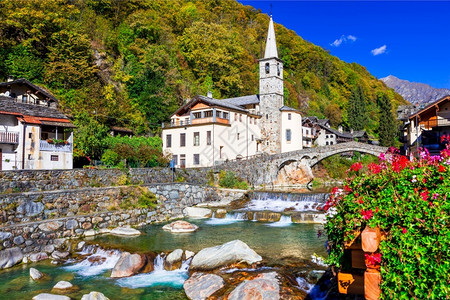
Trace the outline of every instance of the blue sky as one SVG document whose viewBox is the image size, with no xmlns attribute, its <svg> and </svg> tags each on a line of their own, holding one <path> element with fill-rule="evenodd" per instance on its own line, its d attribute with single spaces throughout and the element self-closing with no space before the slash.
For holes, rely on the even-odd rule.
<svg viewBox="0 0 450 300">
<path fill-rule="evenodd" d="M 259 8 L 264 13 L 270 13 L 272 3 L 272 13 L 275 22 L 295 31 L 303 38 L 330 51 L 334 55 L 347 62 L 356 62 L 366 67 L 374 76 L 381 78 L 391 74 L 406 80 L 425 83 L 438 88 L 450 88 L 450 1 L 345 1 L 246 1 L 238 0 L 244 4 Z"/>
</svg>

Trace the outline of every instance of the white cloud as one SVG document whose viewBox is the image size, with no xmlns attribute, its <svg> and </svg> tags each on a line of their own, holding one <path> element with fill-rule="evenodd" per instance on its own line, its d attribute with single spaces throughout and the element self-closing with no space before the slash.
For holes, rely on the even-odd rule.
<svg viewBox="0 0 450 300">
<path fill-rule="evenodd" d="M 339 47 L 342 43 L 351 42 L 355 42 L 357 39 L 358 38 L 352 35 L 346 35 L 348 36 L 343 35 L 338 39 L 337 39 L 332 43 L 330 45 L 335 47 Z"/>
<path fill-rule="evenodd" d="M 375 56 L 385 53 L 387 49 L 387 46 L 385 45 L 382 46 L 378 48 L 374 48 L 376 49 L 371 50 L 371 53 Z"/>
</svg>

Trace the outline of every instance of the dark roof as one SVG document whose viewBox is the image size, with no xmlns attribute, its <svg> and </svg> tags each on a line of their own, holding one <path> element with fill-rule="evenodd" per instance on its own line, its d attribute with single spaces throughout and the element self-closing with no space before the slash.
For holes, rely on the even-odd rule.
<svg viewBox="0 0 450 300">
<path fill-rule="evenodd" d="M 27 79 L 21 78 L 19 79 L 7 82 L 4 82 L 0 83 L 0 87 L 5 87 L 9 86 L 13 84 L 22 84 L 27 85 L 37 91 L 41 93 L 46 97 L 56 102 L 58 102 L 58 101 L 53 95 L 43 88 L 33 84 L 29 81 Z"/>
<path fill-rule="evenodd" d="M 221 100 L 219 101 L 225 101 L 231 104 L 241 106 L 253 104 L 259 104 L 260 101 L 259 96 L 259 95 L 249 95 L 245 96 L 232 98 L 229 98 Z"/>
<path fill-rule="evenodd" d="M 299 112 L 298 110 L 287 106 L 284 106 L 280 108 L 280 111 L 288 111 Z"/>
<path fill-rule="evenodd" d="M 358 131 L 354 131 L 353 134 L 351 132 L 345 131 L 341 132 L 338 130 L 322 125 L 319 124 L 322 128 L 334 134 L 339 137 L 344 138 L 350 139 L 359 138 L 366 136 L 368 136 L 366 132 L 367 131 L 362 130 Z"/>
<path fill-rule="evenodd" d="M 247 110 L 243 108 L 239 105 L 237 105 L 226 100 L 228 100 L 229 99 L 225 99 L 221 100 L 207 97 L 206 96 L 198 95 L 197 98 L 202 100 L 203 101 L 212 105 L 220 106 L 223 107 L 236 110 L 247 112 Z"/>
<path fill-rule="evenodd" d="M 110 129 L 114 131 L 121 132 L 133 133 L 133 130 L 129 129 L 130 128 L 116 126 L 112 126 Z"/>
<path fill-rule="evenodd" d="M 329 123 L 329 119 L 320 119 L 315 116 L 308 116 L 303 119 L 308 120 L 314 123 L 316 123 L 320 125 L 324 125 L 328 123 Z"/>
<path fill-rule="evenodd" d="M 450 101 L 450 95 L 448 95 L 428 105 L 424 108 L 420 110 L 416 111 L 416 112 L 409 116 L 409 119 L 411 119 L 415 117 L 416 115 L 420 115 L 425 112 L 437 105 L 442 104 L 440 103 Z"/>
<path fill-rule="evenodd" d="M 0 113 L 4 112 L 16 115 L 23 115 L 28 116 L 48 118 L 63 119 L 69 119 L 65 115 L 56 109 L 45 106 L 16 102 L 14 98 L 9 97 L 5 96 L 0 96 Z"/>
</svg>

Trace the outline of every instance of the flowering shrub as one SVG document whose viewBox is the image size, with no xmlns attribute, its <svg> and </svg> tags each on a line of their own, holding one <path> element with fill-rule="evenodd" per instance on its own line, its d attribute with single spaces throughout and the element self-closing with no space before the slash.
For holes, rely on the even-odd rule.
<svg viewBox="0 0 450 300">
<path fill-rule="evenodd" d="M 335 188 L 323 209 L 333 211 L 329 216 L 325 228 L 328 234 L 330 253 L 328 262 L 338 267 L 343 265 L 344 244 L 349 243 L 355 238 L 356 232 L 362 231 L 366 226 L 379 227 L 385 236 L 380 245 L 380 252 L 365 257 L 367 262 L 374 265 L 380 264 L 382 299 L 449 299 L 450 291 L 450 198 L 450 150 L 441 151 L 441 156 L 432 156 L 425 150 L 420 153 L 420 159 L 409 160 L 405 157 L 398 154 L 395 149 L 390 149 L 386 155 L 381 155 L 378 164 L 371 164 L 364 168 L 356 164 L 349 169 L 345 186 L 341 189 Z"/>
</svg>

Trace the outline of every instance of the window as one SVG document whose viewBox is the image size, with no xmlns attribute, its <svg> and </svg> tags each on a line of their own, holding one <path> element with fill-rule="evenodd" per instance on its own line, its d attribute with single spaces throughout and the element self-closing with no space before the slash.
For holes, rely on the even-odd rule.
<svg viewBox="0 0 450 300">
<path fill-rule="evenodd" d="M 291 130 L 290 129 L 286 129 L 286 141 L 289 142 L 291 141 Z"/>
<path fill-rule="evenodd" d="M 200 163 L 199 154 L 194 154 L 193 157 L 193 164 L 195 165 L 199 165 Z"/>
<path fill-rule="evenodd" d="M 57 155 L 51 155 L 50 159 L 52 160 L 50 161 L 58 161 L 59 160 L 59 156 Z"/>
<path fill-rule="evenodd" d="M 180 164 L 181 168 L 185 168 L 186 164 L 186 156 L 185 154 L 181 154 L 180 157 Z"/>
<path fill-rule="evenodd" d="M 193 112 L 194 119 L 198 119 L 201 118 L 201 112 L 195 112 L 194 114 Z"/>
<path fill-rule="evenodd" d="M 174 162 L 175 167 L 177 164 L 178 166 L 178 156 L 177 155 L 173 155 L 172 158 L 172 159 Z"/>
<path fill-rule="evenodd" d="M 180 136 L 180 147 L 184 147 L 186 144 L 186 135 L 185 133 L 181 133 Z"/>
<path fill-rule="evenodd" d="M 292 117 L 290 112 L 289 114 L 288 112 L 288 120 L 291 120 L 291 116 Z"/>
<path fill-rule="evenodd" d="M 222 158 L 223 152 L 223 146 L 220 146 L 219 153 L 219 157 Z"/>
<path fill-rule="evenodd" d="M 199 146 L 200 144 L 200 137 L 199 132 L 194 132 L 194 146 Z"/>
<path fill-rule="evenodd" d="M 213 115 L 213 111 L 209 110 L 211 111 L 205 111 L 204 116 L 206 118 L 214 116 Z M 220 115 L 220 112 L 219 113 Z"/>
<path fill-rule="evenodd" d="M 29 139 L 33 138 L 32 137 L 32 133 L 30 131 L 29 135 Z"/>
<path fill-rule="evenodd" d="M 207 131 L 207 145 L 211 145 L 211 131 Z"/>
<path fill-rule="evenodd" d="M 227 112 L 223 112 L 223 119 L 228 119 L 229 118 L 229 114 Z"/>
<path fill-rule="evenodd" d="M 239 114 L 239 121 L 242 122 L 242 114 Z"/>
<path fill-rule="evenodd" d="M 252 135 L 251 140 L 252 141 L 254 141 L 254 135 Z"/>
<path fill-rule="evenodd" d="M 238 141 L 240 137 L 240 133 L 237 133 L 237 139 Z"/>
<path fill-rule="evenodd" d="M 235 113 L 234 116 L 235 116 L 234 120 L 237 121 L 237 113 Z"/>
<path fill-rule="evenodd" d="M 266 63 L 265 66 L 265 70 L 266 74 L 269 74 L 270 72 L 270 67 L 269 63 Z"/>
<path fill-rule="evenodd" d="M 280 76 L 280 66 L 278 62 L 277 65 L 277 75 Z"/>
<path fill-rule="evenodd" d="M 326 145 L 329 145 L 329 142 L 327 140 Z"/>
<path fill-rule="evenodd" d="M 28 101 L 28 95 L 22 95 L 22 103 L 27 103 Z"/>
<path fill-rule="evenodd" d="M 28 154 L 28 160 L 32 160 L 32 154 Z M 53 156 L 53 155 L 52 154 L 52 156 Z"/>
<path fill-rule="evenodd" d="M 266 114 L 266 121 L 268 118 L 268 114 Z"/>
<path fill-rule="evenodd" d="M 327 140 L 329 137 L 329 135 L 326 135 Z"/>
<path fill-rule="evenodd" d="M 167 134 L 166 137 L 166 147 L 169 148 L 171 147 L 171 143 L 172 139 L 171 138 L 171 134 Z"/>
<path fill-rule="evenodd" d="M 333 141 L 330 141 L 330 145 L 333 145 Z"/>
</svg>

